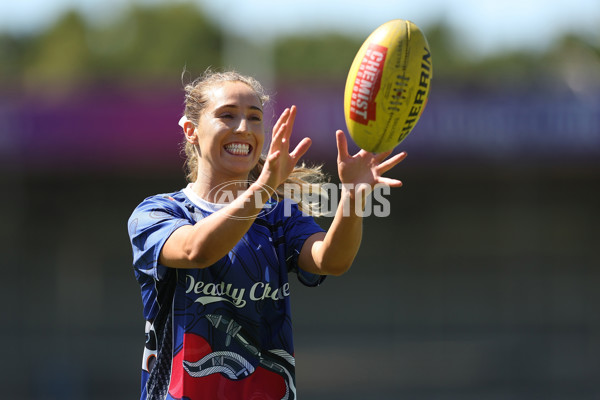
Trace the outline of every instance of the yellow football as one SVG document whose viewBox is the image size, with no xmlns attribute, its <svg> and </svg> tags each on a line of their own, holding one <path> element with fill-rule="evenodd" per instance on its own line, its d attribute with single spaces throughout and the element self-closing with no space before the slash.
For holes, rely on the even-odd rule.
<svg viewBox="0 0 600 400">
<path fill-rule="evenodd" d="M 355 143 L 362 149 L 376 153 L 392 150 L 411 132 L 422 114 L 428 99 L 432 74 L 432 60 L 428 43 L 422 31 L 411 21 L 396 19 L 385 23 L 370 34 L 357 53 L 348 73 L 344 96 L 344 113 L 348 130 Z"/>
</svg>

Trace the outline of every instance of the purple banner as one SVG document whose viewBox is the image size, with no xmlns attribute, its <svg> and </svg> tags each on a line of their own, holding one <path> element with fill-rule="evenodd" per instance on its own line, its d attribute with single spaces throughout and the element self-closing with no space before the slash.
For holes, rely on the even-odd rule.
<svg viewBox="0 0 600 400">
<path fill-rule="evenodd" d="M 177 122 L 183 111 L 183 92 L 137 92 L 121 90 L 103 90 L 61 99 L 0 98 L 0 166 L 11 165 L 32 170 L 100 170 L 125 168 L 136 169 L 169 170 L 180 169 L 183 162 L 180 154 L 181 132 Z M 554 154 L 573 159 L 584 157 L 598 159 L 600 155 L 600 95 L 583 98 L 571 94 L 517 93 L 496 94 L 437 92 L 434 86 L 427 106 L 415 129 L 398 148 L 404 150 L 417 150 L 427 158 L 473 156 L 485 158 L 534 159 Z M 335 129 L 345 129 L 343 109 L 343 87 L 305 86 L 287 86 L 279 88 L 275 97 L 274 112 L 277 116 L 282 109 L 293 104 L 298 105 L 298 115 L 295 126 L 294 143 L 307 136 L 313 140 L 313 145 L 306 157 L 316 161 L 330 161 L 336 158 Z M 268 117 L 267 122 L 274 123 L 275 117 Z"/>
</svg>

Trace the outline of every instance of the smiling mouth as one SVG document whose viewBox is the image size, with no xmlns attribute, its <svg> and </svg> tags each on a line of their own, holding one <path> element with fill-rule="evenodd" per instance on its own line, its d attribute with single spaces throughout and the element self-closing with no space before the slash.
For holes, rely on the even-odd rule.
<svg viewBox="0 0 600 400">
<path fill-rule="evenodd" d="M 230 154 L 235 155 L 244 156 L 249 154 L 252 148 L 249 144 L 243 143 L 231 143 L 224 146 L 225 151 Z"/>
</svg>

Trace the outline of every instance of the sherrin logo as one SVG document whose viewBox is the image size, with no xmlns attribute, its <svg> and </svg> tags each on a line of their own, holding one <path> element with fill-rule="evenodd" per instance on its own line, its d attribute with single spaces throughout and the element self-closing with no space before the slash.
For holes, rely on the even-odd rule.
<svg viewBox="0 0 600 400">
<path fill-rule="evenodd" d="M 427 102 L 431 77 L 432 66 L 431 59 L 431 54 L 428 47 L 423 47 L 422 53 L 419 78 L 418 81 L 418 86 L 407 118 L 397 140 L 400 141 L 409 134 L 420 117 Z"/>
<path fill-rule="evenodd" d="M 371 43 L 367 49 L 359 67 L 353 87 L 350 106 L 350 118 L 354 121 L 366 125 L 372 120 L 376 119 L 376 105 L 375 100 L 380 88 L 381 78 L 388 48 L 374 43 Z"/>
</svg>

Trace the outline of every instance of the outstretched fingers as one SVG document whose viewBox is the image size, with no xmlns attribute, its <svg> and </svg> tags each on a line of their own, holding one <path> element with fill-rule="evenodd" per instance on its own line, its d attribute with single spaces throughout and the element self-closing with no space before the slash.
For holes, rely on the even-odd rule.
<svg viewBox="0 0 600 400">
<path fill-rule="evenodd" d="M 273 129 L 271 141 L 267 158 L 266 168 L 263 169 L 266 179 L 271 180 L 269 184 L 275 187 L 285 180 L 293 170 L 299 160 L 307 151 L 311 144 L 310 138 L 305 138 L 298 143 L 290 152 L 290 140 L 296 115 L 296 106 L 290 108 L 285 109 L 279 118 Z"/>
<path fill-rule="evenodd" d="M 343 131 L 341 130 L 337 130 L 336 133 L 336 141 L 338 153 L 338 158 L 341 160 L 345 160 L 351 157 L 348 151 L 348 143 L 345 135 Z"/>
<path fill-rule="evenodd" d="M 379 176 L 377 179 L 377 184 L 383 184 L 392 187 L 401 187 L 403 184 L 400 180 L 384 177 Z"/>
<path fill-rule="evenodd" d="M 373 156 L 373 160 L 378 164 L 382 163 L 393 151 L 393 149 L 380 153 L 374 154 Z"/>
<path fill-rule="evenodd" d="M 277 133 L 281 130 L 282 125 L 289 119 L 290 110 L 291 109 L 287 108 L 281 114 L 273 128 L 272 138 L 273 137 L 275 137 Z"/>
<path fill-rule="evenodd" d="M 310 138 L 304 138 L 295 148 L 290 154 L 290 157 L 296 162 L 307 152 L 312 143 L 312 142 Z"/>
<path fill-rule="evenodd" d="M 289 150 L 289 140 L 291 136 L 296 115 L 296 107 L 292 106 L 291 108 L 286 108 L 278 120 L 273 129 L 272 137 L 271 142 L 271 147 L 272 151 L 278 150 L 287 151 Z"/>
<path fill-rule="evenodd" d="M 402 152 L 398 154 L 397 154 L 389 159 L 386 160 L 381 162 L 377 167 L 377 171 L 380 175 L 388 171 L 398 164 L 406 158 L 407 154 L 406 152 Z"/>
<path fill-rule="evenodd" d="M 291 106 L 288 118 L 286 122 L 286 128 L 284 131 L 284 141 L 288 141 L 291 136 L 296 116 L 297 111 L 296 106 Z"/>
</svg>

